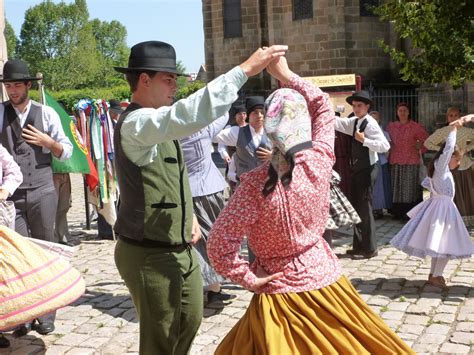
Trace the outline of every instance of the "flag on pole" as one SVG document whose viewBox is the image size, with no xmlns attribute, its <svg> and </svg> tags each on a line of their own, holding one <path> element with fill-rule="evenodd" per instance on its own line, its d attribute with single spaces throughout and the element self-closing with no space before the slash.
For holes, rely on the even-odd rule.
<svg viewBox="0 0 474 355">
<path fill-rule="evenodd" d="M 92 162 L 87 148 L 83 143 L 82 138 L 79 133 L 76 126 L 73 121 L 57 101 L 44 90 L 42 90 L 44 94 L 44 104 L 54 109 L 59 115 L 63 129 L 73 146 L 73 151 L 70 159 L 64 161 L 60 161 L 53 157 L 52 167 L 54 173 L 81 173 L 88 174 L 88 180 L 91 181 L 98 181 L 97 172 Z M 94 188 L 89 185 L 92 190 Z"/>
</svg>

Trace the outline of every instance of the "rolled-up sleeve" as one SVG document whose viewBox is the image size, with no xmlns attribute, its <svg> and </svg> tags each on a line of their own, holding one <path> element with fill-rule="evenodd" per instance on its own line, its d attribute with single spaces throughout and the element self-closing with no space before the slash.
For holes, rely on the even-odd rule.
<svg viewBox="0 0 474 355">
<path fill-rule="evenodd" d="M 43 119 L 44 129 L 47 134 L 58 143 L 62 145 L 63 149 L 61 156 L 56 159 L 63 161 L 68 160 L 71 156 L 73 151 L 73 147 L 70 141 L 64 132 L 59 115 L 57 114 L 55 110 L 47 106 L 43 106 Z M 43 153 L 50 153 L 49 149 L 43 147 Z"/>
<path fill-rule="evenodd" d="M 152 161 L 156 155 L 156 145 L 171 140 L 184 138 L 196 132 L 227 112 L 231 105 L 238 97 L 238 90 L 247 82 L 247 76 L 239 66 L 211 81 L 208 85 L 187 98 L 178 101 L 171 106 L 161 107 L 157 109 L 151 108 L 142 108 L 134 111 L 127 115 L 121 127 L 121 133 L 122 145 L 128 158 L 140 166 Z"/>
</svg>

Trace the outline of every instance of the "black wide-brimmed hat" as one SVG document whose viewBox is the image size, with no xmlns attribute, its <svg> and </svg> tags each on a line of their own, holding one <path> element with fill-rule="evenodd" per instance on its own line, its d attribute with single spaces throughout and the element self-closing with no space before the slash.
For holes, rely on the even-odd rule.
<svg viewBox="0 0 474 355">
<path fill-rule="evenodd" d="M 3 73 L 2 77 L 0 78 L 0 82 L 10 82 L 27 81 L 38 80 L 41 78 L 34 77 L 29 74 L 28 68 L 26 63 L 20 60 L 9 60 L 4 64 Z"/>
<path fill-rule="evenodd" d="M 124 108 L 121 106 L 119 101 L 114 99 L 110 99 L 112 100 L 109 100 L 109 109 L 112 113 L 113 112 L 120 114 L 124 111 Z"/>
<path fill-rule="evenodd" d="M 368 92 L 366 91 L 356 91 L 350 96 L 346 98 L 346 102 L 352 105 L 352 102 L 355 101 L 359 101 L 363 102 L 367 104 L 373 105 L 373 102 Z"/>
<path fill-rule="evenodd" d="M 247 115 L 251 115 L 249 114 L 256 109 L 260 108 L 264 108 L 265 101 L 263 97 L 261 96 L 249 96 L 248 98 L 247 96 L 245 103 Z"/>
<path fill-rule="evenodd" d="M 128 63 L 128 67 L 114 67 L 114 69 L 122 73 L 126 73 L 132 71 L 137 71 L 146 70 L 160 72 L 166 72 L 181 75 L 186 75 L 178 72 L 176 65 L 176 54 L 174 49 L 170 44 L 159 41 L 147 41 L 136 44 L 132 47 Z"/>
</svg>

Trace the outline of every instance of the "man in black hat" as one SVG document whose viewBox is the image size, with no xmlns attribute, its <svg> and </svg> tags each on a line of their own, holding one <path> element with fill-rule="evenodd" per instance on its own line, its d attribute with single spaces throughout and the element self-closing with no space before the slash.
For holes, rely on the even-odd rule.
<svg viewBox="0 0 474 355">
<path fill-rule="evenodd" d="M 51 108 L 29 99 L 28 93 L 33 81 L 38 79 L 29 75 L 26 63 L 20 60 L 10 60 L 5 63 L 3 70 L 2 82 L 9 97 L 9 101 L 0 104 L 0 142 L 9 152 L 20 166 L 23 176 L 23 182 L 10 198 L 14 202 L 16 209 L 15 229 L 19 233 L 28 237 L 59 243 L 54 234 L 54 227 L 57 205 L 57 196 L 53 181 L 53 174 L 51 166 L 52 156 L 62 161 L 70 158 L 73 147 L 63 130 L 58 114 Z M 18 334 L 25 334 L 32 328 L 41 334 L 46 334 L 54 331 L 54 313 L 40 318 L 35 322 L 26 325 L 18 330 Z"/>
<path fill-rule="evenodd" d="M 249 76 L 259 73 L 274 59 L 285 54 L 287 46 L 274 46 L 258 50 L 243 63 L 212 81 L 205 87 L 190 96 L 171 105 L 177 88 L 176 83 L 178 74 L 174 48 L 166 43 L 157 41 L 141 42 L 132 47 L 127 68 L 114 68 L 125 74 L 132 91 L 131 103 L 120 117 L 115 128 L 114 139 L 116 158 L 117 177 L 121 195 L 117 221 L 114 228 L 118 238 L 115 253 L 116 265 L 130 292 L 140 320 L 140 354 L 187 354 L 201 322 L 203 305 L 202 290 L 202 281 L 197 257 L 190 245 L 200 238 L 199 226 L 193 212 L 192 198 L 182 152 L 178 139 L 188 136 L 208 125 L 215 119 L 225 114 L 237 97 L 237 93 Z"/>
<path fill-rule="evenodd" d="M 352 136 L 351 158 L 350 162 L 351 176 L 351 186 L 349 198 L 351 203 L 361 219 L 361 223 L 354 226 L 353 249 L 346 252 L 350 255 L 360 255 L 365 258 L 370 258 L 377 255 L 377 244 L 374 218 L 372 208 L 372 192 L 377 174 L 377 167 L 376 163 L 378 159 L 377 153 L 383 153 L 388 151 L 390 146 L 381 129 L 377 122 L 368 113 L 370 107 L 373 103 L 369 94 L 365 91 L 357 91 L 345 100 L 352 106 L 354 116 L 350 118 L 344 118 L 336 117 L 336 130 Z"/>
</svg>

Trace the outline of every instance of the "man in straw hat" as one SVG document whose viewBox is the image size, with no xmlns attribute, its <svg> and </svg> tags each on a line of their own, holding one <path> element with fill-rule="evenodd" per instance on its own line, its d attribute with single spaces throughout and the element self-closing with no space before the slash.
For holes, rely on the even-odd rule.
<svg viewBox="0 0 474 355">
<path fill-rule="evenodd" d="M 208 125 L 215 119 L 225 114 L 238 96 L 237 92 L 244 84 L 248 77 L 259 73 L 274 59 L 285 54 L 287 46 L 274 46 L 259 49 L 243 63 L 215 79 L 205 87 L 190 96 L 171 105 L 176 91 L 177 70 L 175 50 L 171 45 L 158 41 L 149 41 L 136 44 L 131 50 L 127 68 L 114 68 L 125 74 L 132 92 L 131 103 L 118 120 L 114 135 L 117 175 L 121 196 L 117 222 L 114 227 L 118 240 L 115 252 L 116 265 L 130 292 L 140 320 L 140 354 L 184 354 L 188 352 L 201 321 L 203 304 L 202 283 L 197 256 L 191 247 L 200 237 L 199 226 L 193 214 L 192 198 L 182 154 L 178 139 L 188 136 Z"/>
<path fill-rule="evenodd" d="M 3 70 L 2 82 L 9 97 L 9 101 L 0 104 L 0 142 L 14 158 L 20 167 L 23 175 L 23 182 L 9 199 L 15 203 L 16 211 L 15 230 L 25 236 L 48 241 L 57 242 L 54 232 L 54 226 L 57 204 L 57 196 L 53 181 L 53 175 L 51 164 L 53 156 L 62 161 L 70 158 L 73 148 L 71 143 L 64 133 L 58 114 L 51 108 L 29 99 L 28 93 L 33 81 L 39 79 L 29 74 L 26 63 L 20 60 L 10 60 L 5 63 Z M 51 314 L 39 318 L 31 324 L 27 324 L 17 330 L 18 335 L 24 335 L 32 328 L 41 334 L 47 334 L 53 331 L 55 315 Z"/>
<path fill-rule="evenodd" d="M 345 100 L 352 106 L 355 115 L 350 118 L 342 118 L 336 117 L 336 130 L 352 136 L 352 144 L 350 165 L 351 173 L 351 192 L 349 196 L 350 201 L 361 219 L 361 223 L 354 226 L 353 249 L 346 251 L 350 255 L 358 255 L 364 258 L 370 258 L 377 255 L 377 243 L 375 229 L 375 223 L 372 208 L 372 192 L 377 174 L 378 168 L 376 164 L 378 160 L 378 153 L 383 153 L 388 151 L 390 146 L 381 129 L 376 120 L 368 114 L 369 108 L 373 103 L 367 91 L 357 91 Z"/>
</svg>

